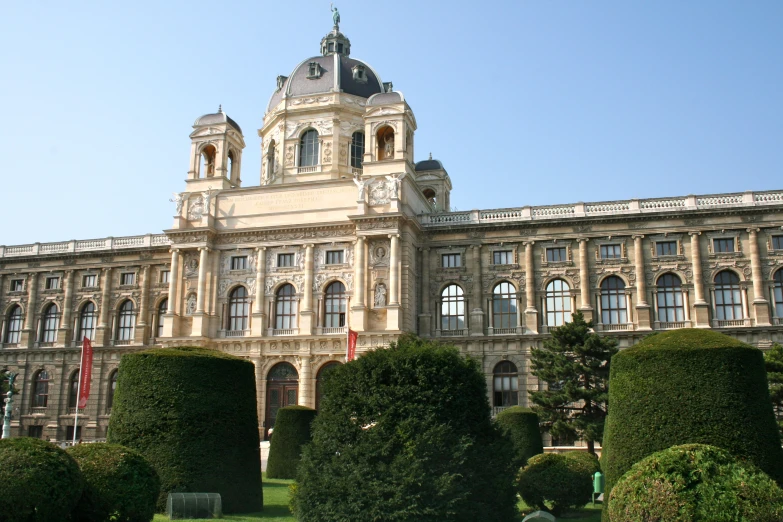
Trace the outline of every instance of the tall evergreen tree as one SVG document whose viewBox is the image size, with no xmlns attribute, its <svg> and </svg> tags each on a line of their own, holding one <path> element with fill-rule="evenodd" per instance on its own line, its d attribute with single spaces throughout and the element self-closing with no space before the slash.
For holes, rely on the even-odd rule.
<svg viewBox="0 0 783 522">
<path fill-rule="evenodd" d="M 581 438 L 587 442 L 589 452 L 595 454 L 594 442 L 602 440 L 605 416 L 607 412 L 609 371 L 611 358 L 618 350 L 616 340 L 598 335 L 590 331 L 594 323 L 586 321 L 582 312 L 573 313 L 571 322 L 551 330 L 552 337 L 544 342 L 543 348 L 531 350 L 532 373 L 541 381 L 547 384 L 548 389 L 529 393 L 542 424 L 554 437 Z"/>
<path fill-rule="evenodd" d="M 783 434 L 783 347 L 779 344 L 775 343 L 764 355 L 770 394 L 771 399 L 776 418 L 782 434 Z"/>
</svg>

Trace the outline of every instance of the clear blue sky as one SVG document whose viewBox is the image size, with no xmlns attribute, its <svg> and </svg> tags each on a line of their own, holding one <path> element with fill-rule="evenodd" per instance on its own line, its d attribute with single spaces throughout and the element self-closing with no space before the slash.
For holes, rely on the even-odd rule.
<svg viewBox="0 0 783 522">
<path fill-rule="evenodd" d="M 429 151 L 446 166 L 453 182 L 452 205 L 460 210 L 783 188 L 783 4 L 780 0 L 728 1 L 523 1 L 483 2 L 409 1 L 379 2 L 340 0 L 341 29 L 352 41 L 352 56 L 365 60 L 405 95 L 418 120 L 416 155 L 423 160 Z M 328 1 L 207 1 L 61 2 L 40 0 L 4 3 L 0 17 L 0 99 L 5 122 L 0 132 L 3 147 L 0 245 L 160 232 L 172 224 L 171 192 L 184 190 L 193 120 L 222 106 L 242 126 L 247 146 L 243 154 L 243 186 L 258 185 L 260 159 L 258 129 L 278 74 L 288 75 L 298 62 L 318 53 L 320 38 L 332 28 Z"/>
</svg>

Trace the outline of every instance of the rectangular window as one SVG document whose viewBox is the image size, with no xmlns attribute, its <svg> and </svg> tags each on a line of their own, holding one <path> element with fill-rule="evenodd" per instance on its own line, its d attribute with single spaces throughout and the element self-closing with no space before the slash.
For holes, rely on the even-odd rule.
<svg viewBox="0 0 783 522">
<path fill-rule="evenodd" d="M 656 242 L 656 256 L 673 256 L 678 254 L 677 249 L 677 241 L 662 241 L 660 242 Z"/>
<path fill-rule="evenodd" d="M 133 285 L 135 280 L 135 273 L 122 273 L 121 276 L 120 284 L 126 286 Z"/>
<path fill-rule="evenodd" d="M 277 259 L 277 267 L 293 267 L 294 265 L 295 257 L 293 253 L 287 253 L 285 254 L 278 254 Z"/>
<path fill-rule="evenodd" d="M 714 253 L 731 253 L 735 252 L 735 242 L 734 238 L 719 238 L 713 239 Z"/>
<path fill-rule="evenodd" d="M 494 251 L 493 254 L 493 264 L 498 265 L 504 265 L 513 264 L 513 251 Z"/>
<path fill-rule="evenodd" d="M 41 439 L 43 435 L 43 426 L 29 426 L 28 429 L 28 437 Z"/>
<path fill-rule="evenodd" d="M 600 245 L 600 255 L 601 259 L 620 259 L 622 256 L 622 250 L 620 244 L 614 244 L 610 245 Z"/>
<path fill-rule="evenodd" d="M 73 441 L 74 439 L 74 426 L 67 426 L 66 429 L 66 441 Z M 81 441 L 82 426 L 78 426 L 76 429 L 76 439 Z"/>
<path fill-rule="evenodd" d="M 88 274 L 83 276 L 82 283 L 82 287 L 87 288 L 92 288 L 97 287 L 97 274 Z"/>
<path fill-rule="evenodd" d="M 461 267 L 461 254 L 442 254 L 442 268 L 450 268 Z"/>
<path fill-rule="evenodd" d="M 772 248 L 775 250 L 783 250 L 783 235 L 779 235 L 777 236 L 773 236 L 772 239 Z"/>
<path fill-rule="evenodd" d="M 169 283 L 170 277 L 170 271 L 168 270 L 164 270 L 160 272 L 160 282 L 163 283 Z"/>
<path fill-rule="evenodd" d="M 12 279 L 10 282 L 10 291 L 13 292 L 20 292 L 23 290 L 24 284 L 24 280 L 22 279 Z"/>
<path fill-rule="evenodd" d="M 231 256 L 231 270 L 243 270 L 247 269 L 247 256 Z"/>
<path fill-rule="evenodd" d="M 58 277 L 47 277 L 46 279 L 45 288 L 48 290 L 55 290 L 59 288 L 59 282 L 60 278 Z"/>
<path fill-rule="evenodd" d="M 546 248 L 546 254 L 547 262 L 560 262 L 567 261 L 567 251 L 566 247 L 559 247 L 555 248 Z"/>
<path fill-rule="evenodd" d="M 339 251 L 326 251 L 326 264 L 330 265 L 333 264 L 343 264 L 343 251 L 341 250 Z"/>
</svg>

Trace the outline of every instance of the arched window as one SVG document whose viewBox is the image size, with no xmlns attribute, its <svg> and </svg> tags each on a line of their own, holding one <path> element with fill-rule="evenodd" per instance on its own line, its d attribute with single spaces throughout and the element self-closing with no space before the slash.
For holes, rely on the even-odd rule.
<svg viewBox="0 0 783 522">
<path fill-rule="evenodd" d="M 20 338 L 22 327 L 22 310 L 20 306 L 16 305 L 10 311 L 8 315 L 5 338 L 3 342 L 10 344 L 17 344 L 20 342 Z"/>
<path fill-rule="evenodd" d="M 319 144 L 317 131 L 310 129 L 303 134 L 300 141 L 300 157 L 299 166 L 303 167 L 310 166 L 315 166 L 319 164 Z"/>
<path fill-rule="evenodd" d="M 659 277 L 657 284 L 657 313 L 659 322 L 680 322 L 685 320 L 685 314 L 681 279 L 676 274 L 667 273 Z"/>
<path fill-rule="evenodd" d="M 331 361 L 324 364 L 319 370 L 317 374 L 316 381 L 316 410 L 320 409 L 320 403 L 323 396 L 323 381 L 326 376 L 335 369 L 341 365 L 341 363 L 336 361 Z"/>
<path fill-rule="evenodd" d="M 133 302 L 130 300 L 126 300 L 121 306 L 119 310 L 118 323 L 117 340 L 124 341 L 129 341 L 133 339 L 135 323 L 135 311 Z"/>
<path fill-rule="evenodd" d="M 623 280 L 616 276 L 609 276 L 601 283 L 601 316 L 603 324 L 627 324 L 627 311 L 625 289 L 625 284 Z"/>
<path fill-rule="evenodd" d="M 325 316 L 324 327 L 330 328 L 339 327 L 344 327 L 346 318 L 346 302 L 345 289 L 344 284 L 338 281 L 330 284 L 327 288 L 325 294 Z"/>
<path fill-rule="evenodd" d="M 364 133 L 358 131 L 353 133 L 350 150 L 350 161 L 351 167 L 359 169 L 362 168 L 363 156 L 365 149 Z"/>
<path fill-rule="evenodd" d="M 739 278 L 733 271 L 725 270 L 718 273 L 715 277 L 715 308 L 717 320 L 738 320 L 744 318 L 740 282 Z"/>
<path fill-rule="evenodd" d="M 42 327 L 40 339 L 41 342 L 52 343 L 56 341 L 57 337 L 57 331 L 59 327 L 59 315 L 57 306 L 53 303 L 48 305 L 44 311 L 42 319 Z"/>
<path fill-rule="evenodd" d="M 227 155 L 228 161 L 228 167 L 229 179 L 233 181 L 235 180 L 236 173 L 235 170 L 235 159 L 233 150 L 229 150 Z"/>
<path fill-rule="evenodd" d="M 78 332 L 75 341 L 80 342 L 85 338 L 93 341 L 97 315 L 95 304 L 91 302 L 87 302 L 81 309 L 79 317 Z"/>
<path fill-rule="evenodd" d="M 516 366 L 510 361 L 502 361 L 495 366 L 493 373 L 493 407 L 503 407 L 514 406 L 518 404 L 518 371 Z"/>
<path fill-rule="evenodd" d="M 275 329 L 290 329 L 296 327 L 296 312 L 295 289 L 291 284 L 285 284 L 278 289 L 276 296 Z"/>
<path fill-rule="evenodd" d="M 493 293 L 493 304 L 492 308 L 493 318 L 493 328 L 516 328 L 517 324 L 517 308 L 515 288 L 509 282 L 502 282 L 494 286 Z"/>
<path fill-rule="evenodd" d="M 783 269 L 779 269 L 773 276 L 774 286 L 775 315 L 778 318 L 783 318 Z"/>
<path fill-rule="evenodd" d="M 71 376 L 68 397 L 68 408 L 74 409 L 77 408 L 78 402 L 79 389 L 80 379 L 80 371 L 79 370 L 72 372 Z"/>
<path fill-rule="evenodd" d="M 214 176 L 215 170 L 216 148 L 212 145 L 207 145 L 202 149 L 201 154 L 200 171 L 199 173 L 201 178 L 208 178 Z"/>
<path fill-rule="evenodd" d="M 446 331 L 460 330 L 465 328 L 465 305 L 463 291 L 461 287 L 455 284 L 447 286 L 442 292 L 441 297 L 441 330 Z"/>
<path fill-rule="evenodd" d="M 266 172 L 267 178 L 271 179 L 274 175 L 275 167 L 275 159 L 276 145 L 274 140 L 271 140 L 270 144 L 267 151 Z"/>
<path fill-rule="evenodd" d="M 249 307 L 249 303 L 247 291 L 244 286 L 237 286 L 231 293 L 229 299 L 229 313 L 228 330 L 233 331 L 241 331 L 247 329 Z"/>
<path fill-rule="evenodd" d="M 157 312 L 156 337 L 160 338 L 163 336 L 164 316 L 167 312 L 168 308 L 168 299 L 166 298 L 159 303 Z"/>
<path fill-rule="evenodd" d="M 546 323 L 548 327 L 557 327 L 571 321 L 571 306 L 570 287 L 567 282 L 561 279 L 556 279 L 551 281 L 547 284 L 545 296 L 546 300 Z"/>
<path fill-rule="evenodd" d="M 32 407 L 37 408 L 43 408 L 47 407 L 48 399 L 48 390 L 50 379 L 48 372 L 45 370 L 39 370 L 35 376 L 33 382 L 33 390 Z"/>
<path fill-rule="evenodd" d="M 107 394 L 107 410 L 110 412 L 113 406 L 113 402 L 116 390 L 118 372 L 119 371 L 115 370 L 110 373 Z"/>
</svg>

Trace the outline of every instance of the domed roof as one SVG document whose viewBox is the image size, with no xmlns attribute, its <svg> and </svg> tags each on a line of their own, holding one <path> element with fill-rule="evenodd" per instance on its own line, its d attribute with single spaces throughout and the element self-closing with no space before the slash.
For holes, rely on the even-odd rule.
<svg viewBox="0 0 783 522">
<path fill-rule="evenodd" d="M 271 97 L 267 108 L 267 112 L 275 107 L 286 97 L 322 94 L 334 92 L 342 92 L 366 98 L 386 90 L 378 73 L 366 62 L 349 57 L 350 43 L 346 37 L 335 28 L 321 42 L 322 55 L 309 58 L 297 65 L 289 76 L 278 78 L 278 87 Z"/>
<path fill-rule="evenodd" d="M 232 119 L 225 114 L 222 110 L 222 106 L 220 106 L 217 113 L 203 115 L 196 120 L 193 125 L 194 127 L 215 124 L 229 123 L 231 125 L 236 128 L 236 130 L 242 133 L 240 126 Z"/>
<path fill-rule="evenodd" d="M 404 97 L 401 92 L 397 91 L 398 92 L 385 92 L 371 96 L 368 102 L 368 106 L 374 106 L 398 103 L 404 101 Z"/>
<path fill-rule="evenodd" d="M 419 172 L 420 171 L 441 170 L 445 170 L 442 164 L 439 160 L 433 159 L 431 155 L 430 155 L 429 159 L 417 162 L 415 165 L 415 171 Z"/>
</svg>

